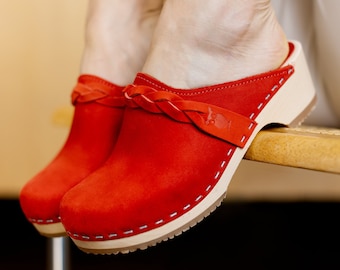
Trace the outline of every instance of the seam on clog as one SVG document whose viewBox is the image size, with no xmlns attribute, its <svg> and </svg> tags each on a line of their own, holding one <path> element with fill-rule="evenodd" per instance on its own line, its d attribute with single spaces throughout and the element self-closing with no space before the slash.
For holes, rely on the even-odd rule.
<svg viewBox="0 0 340 270">
<path fill-rule="evenodd" d="M 43 219 L 35 218 L 28 218 L 28 220 L 32 223 L 42 224 L 46 224 L 59 223 L 61 221 L 61 217 L 59 216 L 56 218 Z"/>
<path fill-rule="evenodd" d="M 210 86 L 202 87 L 191 89 L 179 89 L 168 87 L 172 89 L 171 90 L 167 89 L 167 88 L 148 79 L 142 76 L 138 75 L 137 76 L 138 79 L 140 79 L 157 88 L 167 92 L 171 92 L 181 96 L 192 96 L 199 95 L 226 89 L 248 84 L 259 81 L 275 77 L 279 77 L 284 75 L 286 74 L 290 74 L 293 70 L 293 66 L 288 66 L 290 67 L 289 69 L 285 69 L 280 72 L 275 73 L 260 77 L 253 78 L 249 79 L 242 79 L 238 81 L 240 82 L 220 84 L 221 85 L 213 88 Z M 182 90 L 183 91 L 178 91 L 178 90 Z"/>
<path fill-rule="evenodd" d="M 281 77 L 277 83 L 271 88 L 269 93 L 265 96 L 263 101 L 259 103 L 256 107 L 257 108 L 257 112 L 252 112 L 249 117 L 249 119 L 253 120 L 256 114 L 257 116 L 259 112 L 261 112 L 264 107 L 268 102 L 275 94 L 285 82 L 286 81 L 285 77 Z M 285 74 L 291 74 L 294 70 L 292 67 L 285 72 Z"/>
</svg>

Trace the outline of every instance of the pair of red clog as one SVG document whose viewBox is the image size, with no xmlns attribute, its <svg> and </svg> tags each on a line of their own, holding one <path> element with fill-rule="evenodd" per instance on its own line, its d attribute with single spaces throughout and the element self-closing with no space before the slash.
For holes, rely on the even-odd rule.
<svg viewBox="0 0 340 270">
<path fill-rule="evenodd" d="M 296 124 L 304 119 L 313 106 L 315 99 L 315 93 L 300 44 L 294 41 L 290 45 L 290 52 L 284 64 L 278 69 L 232 82 L 188 90 L 172 88 L 145 74 L 138 74 L 133 84 L 126 87 L 119 87 L 95 76 L 81 75 L 72 95 L 75 112 L 69 136 L 62 150 L 50 164 L 23 187 L 20 196 L 20 202 L 25 215 L 41 234 L 48 236 L 68 235 L 81 250 L 93 253 L 111 253 L 126 252 L 143 249 L 179 234 L 199 222 L 218 206 L 225 196 L 229 182 L 252 141 L 258 132 L 267 125 L 273 123 L 288 125 Z"/>
</svg>

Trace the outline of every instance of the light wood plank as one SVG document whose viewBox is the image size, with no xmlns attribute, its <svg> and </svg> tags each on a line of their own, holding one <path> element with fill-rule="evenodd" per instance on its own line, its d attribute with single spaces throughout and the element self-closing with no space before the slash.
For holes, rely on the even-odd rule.
<svg viewBox="0 0 340 270">
<path fill-rule="evenodd" d="M 281 127 L 261 131 L 256 137 L 245 155 L 245 159 L 281 165 L 327 172 L 340 174 L 340 130 L 338 129 L 304 126 L 296 128 L 287 128 Z"/>
</svg>

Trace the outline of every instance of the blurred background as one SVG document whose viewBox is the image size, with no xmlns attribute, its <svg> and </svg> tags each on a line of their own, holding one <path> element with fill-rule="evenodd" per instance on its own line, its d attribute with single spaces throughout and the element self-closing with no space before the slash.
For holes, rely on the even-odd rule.
<svg viewBox="0 0 340 270">
<path fill-rule="evenodd" d="M 68 133 L 68 127 L 56 125 L 52 120 L 55 111 L 70 104 L 70 94 L 79 74 L 79 64 L 84 43 L 83 36 L 87 1 L 0 0 L 0 75 L 0 122 L 2 127 L 0 134 L 0 208 L 3 214 L 1 226 L 5 251 L 0 254 L 0 269 L 22 269 L 25 265 L 30 269 L 46 269 L 48 264 L 48 242 L 38 235 L 22 215 L 17 198 L 22 186 L 53 158 L 64 142 Z M 98 257 L 82 254 L 71 243 L 72 269 L 137 269 L 188 269 L 204 265 L 212 267 L 221 263 L 227 268 L 247 269 L 252 266 L 262 269 L 288 269 L 304 269 L 309 265 L 340 267 L 337 257 L 340 251 L 337 246 L 340 239 L 336 228 L 340 225 L 336 218 L 339 210 L 340 176 L 336 175 L 246 161 L 243 161 L 231 184 L 226 202 L 208 219 L 180 238 L 145 252 L 138 252 L 129 256 Z M 273 1 L 289 37 L 302 41 L 320 97 L 318 105 L 306 124 L 340 127 L 337 112 L 339 108 L 330 97 L 337 97 L 333 86 L 325 85 L 323 73 L 330 68 L 325 63 L 321 71 L 317 61 L 315 34 L 309 20 L 314 13 L 310 0 L 284 0 L 291 5 L 285 5 L 283 1 Z M 330 48 L 323 50 L 330 52 Z"/>
<path fill-rule="evenodd" d="M 51 121 L 52 114 L 58 107 L 70 104 L 70 94 L 78 75 L 78 68 L 83 46 L 83 35 L 86 7 L 87 1 L 47 1 L 39 0 L 27 1 L 13 0 L 0 0 L 0 9 L 1 40 L 0 47 L 0 90 L 1 94 L 0 105 L 0 122 L 2 126 L 0 134 L 0 181 L 9 183 L 11 187 L 19 188 L 51 158 L 61 146 L 68 131 L 66 128 L 56 128 Z M 0 193 L 6 195 L 7 190 L 2 189 Z"/>
</svg>

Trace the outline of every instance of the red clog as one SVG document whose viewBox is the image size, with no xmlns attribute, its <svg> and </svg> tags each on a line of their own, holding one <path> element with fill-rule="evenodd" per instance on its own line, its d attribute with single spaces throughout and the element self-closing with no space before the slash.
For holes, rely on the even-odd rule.
<svg viewBox="0 0 340 270">
<path fill-rule="evenodd" d="M 285 63 L 276 70 L 232 82 L 188 90 L 172 88 L 145 74 L 138 74 L 133 85 L 128 86 L 124 91 L 128 106 L 125 112 L 121 131 L 116 145 L 106 163 L 65 195 L 61 202 L 61 219 L 68 234 L 79 248 L 88 253 L 124 253 L 138 249 L 143 249 L 180 234 L 210 214 L 221 202 L 225 196 L 228 185 L 235 171 L 255 136 L 265 126 L 272 123 L 295 125 L 304 119 L 313 106 L 315 99 L 315 92 L 299 42 L 290 42 L 290 53 Z"/>
<path fill-rule="evenodd" d="M 103 163 L 109 155 L 116 141 L 121 124 L 123 111 L 125 104 L 122 92 L 123 87 L 117 86 L 98 77 L 90 75 L 81 75 L 72 93 L 72 101 L 75 107 L 74 116 L 71 129 L 67 139 L 63 147 L 53 160 L 41 171 L 29 181 L 26 184 L 22 189 L 20 195 L 20 201 L 22 209 L 26 217 L 36 228 L 42 235 L 49 236 L 55 236 L 66 235 L 64 227 L 60 221 L 59 208 L 61 199 L 68 190 L 77 184 Z"/>
</svg>

